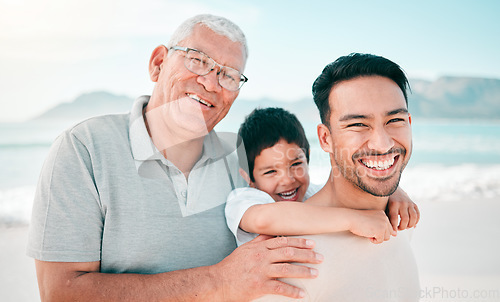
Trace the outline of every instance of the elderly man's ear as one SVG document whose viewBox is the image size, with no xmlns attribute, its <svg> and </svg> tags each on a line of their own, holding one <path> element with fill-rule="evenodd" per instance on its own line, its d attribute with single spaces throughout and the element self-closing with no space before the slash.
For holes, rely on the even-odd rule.
<svg viewBox="0 0 500 302">
<path fill-rule="evenodd" d="M 329 128 L 325 125 L 320 123 L 317 127 L 317 132 L 321 148 L 326 152 L 331 153 L 333 153 L 333 143 L 331 135 Z"/>
<path fill-rule="evenodd" d="M 168 51 L 168 49 L 163 45 L 159 45 L 161 46 L 156 47 L 153 52 L 150 59 L 149 66 L 149 70 L 150 78 L 153 82 L 157 82 L 159 77 L 160 72 L 162 67 L 162 63 L 167 59 Z"/>
</svg>

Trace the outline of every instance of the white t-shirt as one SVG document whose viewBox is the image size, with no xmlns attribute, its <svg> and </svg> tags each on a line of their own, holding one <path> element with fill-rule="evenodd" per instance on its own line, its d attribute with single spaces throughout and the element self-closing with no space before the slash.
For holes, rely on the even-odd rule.
<svg viewBox="0 0 500 302">
<path fill-rule="evenodd" d="M 253 239 L 259 235 L 257 234 L 247 232 L 238 227 L 244 214 L 251 206 L 259 204 L 267 204 L 275 202 L 273 198 L 267 193 L 257 189 L 248 187 L 244 188 L 239 188 L 232 191 L 228 196 L 225 211 L 226 221 L 229 228 L 235 237 L 238 246 L 239 246 Z M 304 201 L 318 192 L 322 187 L 314 184 L 310 184 L 304 196 Z"/>
</svg>

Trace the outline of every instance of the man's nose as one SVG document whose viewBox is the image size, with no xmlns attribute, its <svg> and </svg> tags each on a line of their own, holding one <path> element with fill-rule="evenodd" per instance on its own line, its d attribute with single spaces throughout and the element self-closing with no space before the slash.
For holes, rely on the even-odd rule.
<svg viewBox="0 0 500 302">
<path fill-rule="evenodd" d="M 387 131 L 384 127 L 380 127 L 375 129 L 373 129 L 368 141 L 368 147 L 369 149 L 377 151 L 381 153 L 384 153 L 390 150 L 394 145 L 394 141 L 392 137 Z"/>
<path fill-rule="evenodd" d="M 222 88 L 219 83 L 218 76 L 219 78 L 218 72 L 219 74 L 219 67 L 215 66 L 209 73 L 203 76 L 198 76 L 197 81 L 204 86 L 207 91 L 215 92 L 219 92 L 223 89 Z"/>
</svg>

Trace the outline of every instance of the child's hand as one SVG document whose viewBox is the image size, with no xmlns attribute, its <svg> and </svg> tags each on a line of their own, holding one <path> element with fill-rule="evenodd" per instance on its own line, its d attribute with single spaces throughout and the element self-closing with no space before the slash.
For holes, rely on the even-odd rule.
<svg viewBox="0 0 500 302">
<path fill-rule="evenodd" d="M 404 229 L 415 227 L 418 222 L 420 218 L 420 213 L 418 207 L 401 188 L 398 188 L 389 198 L 387 209 L 387 215 L 392 225 L 394 230 L 406 230 Z"/>
<path fill-rule="evenodd" d="M 384 211 L 380 210 L 356 210 L 351 220 L 351 226 L 349 230 L 354 234 L 363 237 L 369 238 L 371 242 L 377 244 L 389 240 L 391 235 L 396 237 L 397 233 L 393 228 L 387 216 Z"/>
</svg>

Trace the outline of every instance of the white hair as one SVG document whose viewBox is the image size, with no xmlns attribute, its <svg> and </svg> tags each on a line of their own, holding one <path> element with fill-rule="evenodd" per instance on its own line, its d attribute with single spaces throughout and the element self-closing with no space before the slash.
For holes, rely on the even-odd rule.
<svg viewBox="0 0 500 302">
<path fill-rule="evenodd" d="M 179 26 L 172 35 L 166 47 L 169 48 L 175 46 L 181 41 L 185 39 L 191 35 L 196 25 L 199 24 L 207 27 L 218 34 L 226 37 L 234 42 L 239 42 L 243 46 L 245 54 L 245 61 L 248 56 L 248 48 L 245 35 L 239 27 L 234 23 L 226 18 L 209 14 L 201 14 L 188 19 Z"/>
</svg>

